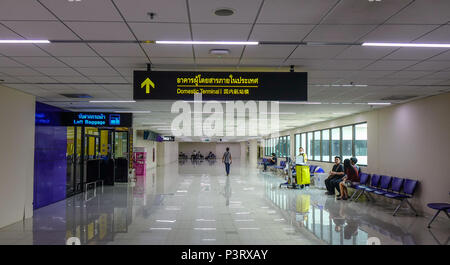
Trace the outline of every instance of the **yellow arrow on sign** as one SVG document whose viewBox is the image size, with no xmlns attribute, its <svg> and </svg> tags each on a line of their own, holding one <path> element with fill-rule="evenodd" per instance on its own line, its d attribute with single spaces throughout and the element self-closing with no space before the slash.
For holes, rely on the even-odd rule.
<svg viewBox="0 0 450 265">
<path fill-rule="evenodd" d="M 142 89 L 145 85 L 146 89 L 146 94 L 149 94 L 150 92 L 150 85 L 153 88 L 155 88 L 155 84 L 148 78 L 147 78 L 141 83 L 141 87 Z"/>
</svg>

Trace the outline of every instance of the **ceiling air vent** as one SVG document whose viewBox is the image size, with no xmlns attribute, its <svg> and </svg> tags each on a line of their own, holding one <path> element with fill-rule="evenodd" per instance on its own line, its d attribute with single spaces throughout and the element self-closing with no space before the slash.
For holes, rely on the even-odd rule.
<svg viewBox="0 0 450 265">
<path fill-rule="evenodd" d="M 390 101 L 399 100 L 406 100 L 417 97 L 417 95 L 393 95 L 391 96 L 386 97 L 379 99 L 382 100 Z"/>
<path fill-rule="evenodd" d="M 59 94 L 68 98 L 91 98 L 93 97 L 87 94 Z"/>
</svg>

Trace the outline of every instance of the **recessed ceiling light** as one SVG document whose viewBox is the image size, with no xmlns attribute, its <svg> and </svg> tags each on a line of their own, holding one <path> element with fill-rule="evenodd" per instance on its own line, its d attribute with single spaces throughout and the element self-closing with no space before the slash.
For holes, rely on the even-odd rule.
<svg viewBox="0 0 450 265">
<path fill-rule="evenodd" d="M 208 52 L 211 54 L 216 55 L 227 55 L 231 52 L 227 49 L 212 49 Z"/>
<path fill-rule="evenodd" d="M 33 44 L 46 43 L 50 43 L 50 41 L 48 40 L 0 40 L 0 44 Z"/>
<path fill-rule="evenodd" d="M 450 44 L 437 44 L 417 43 L 363 43 L 362 46 L 367 46 L 386 47 L 410 47 L 429 48 L 450 48 Z"/>
<path fill-rule="evenodd" d="M 244 41 L 155 41 L 156 44 L 162 44 L 183 45 L 258 45 L 259 43 L 260 42 Z"/>
<path fill-rule="evenodd" d="M 234 14 L 236 12 L 233 9 L 229 8 L 219 8 L 214 11 L 214 13 L 215 15 L 220 16 L 230 16 Z"/>
</svg>

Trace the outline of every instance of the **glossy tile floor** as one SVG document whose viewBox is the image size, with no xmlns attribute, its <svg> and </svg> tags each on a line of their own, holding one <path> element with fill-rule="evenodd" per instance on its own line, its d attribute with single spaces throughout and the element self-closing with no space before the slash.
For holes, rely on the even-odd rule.
<svg viewBox="0 0 450 265">
<path fill-rule="evenodd" d="M 377 237 L 382 244 L 449 244 L 450 226 L 448 220 L 442 218 L 435 221 L 432 229 L 427 229 L 426 225 L 429 219 L 424 217 L 415 217 L 404 208 L 396 218 L 391 215 L 394 206 L 385 203 L 336 201 L 333 197 L 324 195 L 324 190 L 312 188 L 305 190 L 291 190 L 278 187 L 284 179 L 272 172 L 266 173 L 238 161 L 233 162 L 230 176 L 226 177 L 221 162 L 211 163 L 207 161 L 194 163 L 188 160 L 183 163 L 174 164 L 148 171 L 146 178 L 138 178 L 136 182 L 128 185 L 123 184 L 87 192 L 36 210 L 33 218 L 0 229 L 0 244 L 65 244 L 67 238 L 78 237 L 82 244 L 300 244 L 328 244 L 339 245 L 366 244 L 369 237 Z"/>
</svg>

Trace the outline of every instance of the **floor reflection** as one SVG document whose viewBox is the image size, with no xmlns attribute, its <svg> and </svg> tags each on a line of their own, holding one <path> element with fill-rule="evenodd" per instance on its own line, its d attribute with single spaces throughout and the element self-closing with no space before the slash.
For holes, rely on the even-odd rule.
<svg viewBox="0 0 450 265">
<path fill-rule="evenodd" d="M 426 229 L 427 218 L 407 215 L 392 217 L 391 212 L 386 206 L 373 203 L 337 201 L 333 197 L 325 196 L 323 190 L 312 188 L 308 190 L 294 190 L 278 187 L 283 180 L 275 174 L 263 172 L 237 160 L 233 162 L 229 178 L 225 176 L 225 169 L 221 161 L 198 161 L 186 160 L 166 166 L 148 169 L 146 177 L 137 177 L 136 181 L 127 185 L 119 184 L 91 190 L 84 194 L 79 194 L 68 199 L 36 210 L 33 217 L 4 228 L 0 229 L 0 244 L 65 244 L 68 238 L 78 237 L 82 245 L 111 244 L 312 244 L 353 245 L 365 245 L 370 237 L 378 237 L 382 244 L 448 244 L 450 233 L 447 223 L 437 220 L 431 230 Z"/>
</svg>

